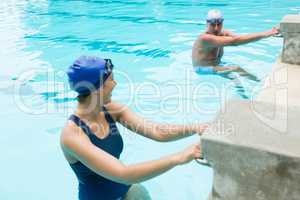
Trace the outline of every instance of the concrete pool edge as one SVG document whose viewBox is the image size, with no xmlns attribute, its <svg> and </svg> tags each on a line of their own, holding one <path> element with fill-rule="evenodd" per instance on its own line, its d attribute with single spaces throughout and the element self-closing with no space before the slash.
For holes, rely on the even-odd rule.
<svg viewBox="0 0 300 200">
<path fill-rule="evenodd" d="M 204 135 L 201 140 L 203 152 L 205 157 L 214 170 L 214 174 L 213 187 L 210 195 L 209 200 L 230 200 L 234 199 L 243 200 L 250 200 L 254 199 L 265 200 L 280 200 L 284 199 L 293 200 L 299 199 L 300 195 L 300 190 L 296 187 L 300 185 L 300 149 L 299 145 L 300 139 L 300 124 L 298 123 L 300 116 L 300 86 L 299 82 L 300 72 L 300 48 L 300 15 L 290 15 L 283 18 L 280 26 L 284 37 L 284 42 L 282 54 L 280 58 L 274 65 L 272 71 L 265 81 L 263 89 L 255 100 L 233 100 L 227 103 L 226 107 L 216 118 L 212 123 L 211 127 Z M 221 127 L 218 125 L 222 123 Z"/>
</svg>

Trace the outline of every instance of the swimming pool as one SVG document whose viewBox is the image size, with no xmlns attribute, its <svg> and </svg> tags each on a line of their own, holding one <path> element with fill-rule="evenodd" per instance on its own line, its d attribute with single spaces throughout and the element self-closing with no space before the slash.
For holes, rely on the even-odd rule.
<svg viewBox="0 0 300 200">
<path fill-rule="evenodd" d="M 279 23 L 280 18 L 288 13 L 299 13 L 300 7 L 295 0 L 259 0 L 251 2 L 245 1 L 158 1 L 84 0 L 10 0 L 0 2 L 0 35 L 1 45 L 0 102 L 2 132 L 0 139 L 1 144 L 0 199 L 76 199 L 77 191 L 77 183 L 76 178 L 64 159 L 59 146 L 59 137 L 60 131 L 75 104 L 73 93 L 68 90 L 64 70 L 74 59 L 83 54 L 96 55 L 113 59 L 117 72 L 115 78 L 119 82 L 114 92 L 114 99 L 129 105 L 133 109 L 146 117 L 157 121 L 175 123 L 186 123 L 200 121 L 208 121 L 213 118 L 226 98 L 247 98 L 260 87 L 258 83 L 242 80 L 246 92 L 241 93 L 227 80 L 214 76 L 201 76 L 195 73 L 191 66 L 191 46 L 198 34 L 205 29 L 205 15 L 210 8 L 220 8 L 225 16 L 225 26 L 238 33 L 246 33 L 266 30 Z M 212 185 L 212 169 L 200 166 L 193 162 L 187 165 L 178 167 L 159 177 L 143 183 L 150 192 L 154 200 L 178 199 L 183 200 L 205 200 Z M 279 38 L 269 38 L 255 43 L 237 47 L 229 47 L 225 49 L 224 60 L 244 67 L 261 78 L 265 77 L 279 53 L 283 41 Z M 128 164 L 156 158 L 179 150 L 197 140 L 197 136 L 175 142 L 161 144 L 147 140 L 122 129 L 125 145 L 121 160 Z"/>
</svg>

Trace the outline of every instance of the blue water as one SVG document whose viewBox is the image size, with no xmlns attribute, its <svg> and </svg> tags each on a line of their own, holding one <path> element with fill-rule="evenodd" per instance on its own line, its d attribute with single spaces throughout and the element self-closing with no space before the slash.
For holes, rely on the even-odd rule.
<svg viewBox="0 0 300 200">
<path fill-rule="evenodd" d="M 244 89 L 237 88 L 231 81 L 215 76 L 202 76 L 195 73 L 191 66 L 191 47 L 198 34 L 205 30 L 205 15 L 210 8 L 217 8 L 223 11 L 225 18 L 225 27 L 240 34 L 267 30 L 278 24 L 282 17 L 287 14 L 295 14 L 300 12 L 299 2 L 294 0 L 218 1 L 164 1 L 78 0 L 25 0 L 11 1 L 7 0 L 0 3 L 0 37 L 1 43 L 0 64 L 1 68 L 0 79 L 0 112 L 2 132 L 0 138 L 1 161 L 0 170 L 0 199 L 28 199 L 32 200 L 49 199 L 76 199 L 77 191 L 77 180 L 64 159 L 59 146 L 60 131 L 75 105 L 74 93 L 70 92 L 66 83 L 65 69 L 74 59 L 83 54 L 96 55 L 112 59 L 116 67 L 115 75 L 118 85 L 114 91 L 113 98 L 129 106 L 141 115 L 158 122 L 181 123 L 203 122 L 213 119 L 224 101 L 235 98 L 244 99 L 255 95 L 261 84 L 244 79 L 239 80 Z M 212 170 L 192 162 L 187 165 L 178 167 L 161 176 L 143 183 L 155 200 L 206 200 L 212 184 Z M 269 38 L 257 42 L 237 47 L 229 47 L 225 49 L 224 61 L 240 65 L 262 79 L 269 73 L 280 52 L 282 44 L 282 38 Z M 120 127 L 122 131 L 125 145 L 122 161 L 129 164 L 157 158 L 180 150 L 189 144 L 196 142 L 199 138 L 195 136 L 175 142 L 162 144 L 145 139 Z"/>
</svg>

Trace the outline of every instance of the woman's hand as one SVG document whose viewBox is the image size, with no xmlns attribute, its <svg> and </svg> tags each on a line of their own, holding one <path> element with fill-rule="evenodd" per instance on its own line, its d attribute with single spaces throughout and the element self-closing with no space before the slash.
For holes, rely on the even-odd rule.
<svg viewBox="0 0 300 200">
<path fill-rule="evenodd" d="M 182 151 L 177 154 L 178 158 L 178 164 L 185 164 L 195 159 L 200 158 L 201 158 L 202 154 L 200 143 L 198 143 L 193 145 L 192 145 L 188 147 Z"/>
</svg>

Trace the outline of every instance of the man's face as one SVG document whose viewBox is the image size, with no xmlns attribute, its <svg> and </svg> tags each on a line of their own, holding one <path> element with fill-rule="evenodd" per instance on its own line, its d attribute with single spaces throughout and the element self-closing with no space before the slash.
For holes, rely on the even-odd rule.
<svg viewBox="0 0 300 200">
<path fill-rule="evenodd" d="M 208 33 L 216 35 L 218 35 L 222 32 L 223 24 L 223 20 L 211 20 L 209 21 L 208 19 L 207 23 L 208 29 Z"/>
</svg>

